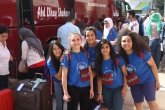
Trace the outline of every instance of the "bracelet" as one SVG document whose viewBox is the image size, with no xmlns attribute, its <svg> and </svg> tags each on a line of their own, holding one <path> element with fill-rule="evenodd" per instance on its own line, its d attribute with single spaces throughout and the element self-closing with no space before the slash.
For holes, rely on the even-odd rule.
<svg viewBox="0 0 165 110">
<path fill-rule="evenodd" d="M 100 95 L 102 94 L 98 94 L 96 95 Z"/>
</svg>

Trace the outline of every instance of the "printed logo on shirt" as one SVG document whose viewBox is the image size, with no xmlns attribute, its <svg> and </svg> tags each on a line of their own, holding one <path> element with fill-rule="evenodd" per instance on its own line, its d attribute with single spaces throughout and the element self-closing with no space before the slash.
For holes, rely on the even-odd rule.
<svg viewBox="0 0 165 110">
<path fill-rule="evenodd" d="M 84 62 L 79 62 L 77 65 L 77 71 L 79 74 L 79 71 L 84 69 L 88 68 L 87 64 Z"/>
<path fill-rule="evenodd" d="M 126 64 L 126 67 L 128 74 L 132 74 L 132 73 L 136 72 L 136 68 L 132 65 L 128 64 L 127 66 Z"/>
<path fill-rule="evenodd" d="M 103 73 L 106 74 L 111 73 L 113 81 L 116 79 L 116 73 L 114 71 L 110 70 L 107 70 Z"/>
</svg>

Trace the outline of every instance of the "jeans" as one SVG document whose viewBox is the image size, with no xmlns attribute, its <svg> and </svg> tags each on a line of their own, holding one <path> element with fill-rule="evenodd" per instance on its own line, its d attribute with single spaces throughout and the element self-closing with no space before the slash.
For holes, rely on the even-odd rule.
<svg viewBox="0 0 165 110">
<path fill-rule="evenodd" d="M 62 85 L 59 83 L 54 82 L 54 89 L 56 101 L 56 110 L 63 110 L 63 92 Z"/>
<path fill-rule="evenodd" d="M 123 106 L 124 100 L 121 95 L 121 93 L 123 86 L 118 87 L 113 89 L 106 88 L 105 86 L 101 87 L 103 88 L 102 92 L 103 98 L 104 103 L 105 103 L 109 110 L 122 110 Z"/>
<path fill-rule="evenodd" d="M 158 70 L 159 67 L 161 54 L 160 47 L 160 39 L 153 39 L 155 40 L 150 40 L 149 42 L 149 46 L 151 50 L 152 55 L 157 67 Z"/>
</svg>

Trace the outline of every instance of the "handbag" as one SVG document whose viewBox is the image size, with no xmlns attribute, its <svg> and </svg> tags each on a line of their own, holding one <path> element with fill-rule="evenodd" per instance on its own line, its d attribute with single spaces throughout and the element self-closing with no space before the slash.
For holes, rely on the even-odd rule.
<svg viewBox="0 0 165 110">
<path fill-rule="evenodd" d="M 27 62 L 25 60 L 21 60 L 18 67 L 18 71 L 22 73 L 27 73 L 28 71 Z"/>
<path fill-rule="evenodd" d="M 106 107 L 105 103 L 101 102 L 102 103 L 98 103 L 94 98 L 92 99 L 91 100 L 91 110 L 108 110 L 107 105 Z"/>
<path fill-rule="evenodd" d="M 9 72 L 11 72 L 14 68 L 15 64 L 14 59 L 13 61 L 9 61 Z"/>
</svg>

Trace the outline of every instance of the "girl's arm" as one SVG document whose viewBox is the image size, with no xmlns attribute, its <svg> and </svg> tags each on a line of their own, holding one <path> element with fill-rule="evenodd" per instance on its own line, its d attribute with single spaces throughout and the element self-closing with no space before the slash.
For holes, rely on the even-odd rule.
<svg viewBox="0 0 165 110">
<path fill-rule="evenodd" d="M 158 71 L 155 63 L 153 59 L 153 57 L 151 57 L 147 62 L 148 65 L 150 66 L 155 78 L 156 82 L 156 90 L 159 90 L 160 88 L 160 84 L 158 76 Z"/>
<path fill-rule="evenodd" d="M 9 61 L 13 61 L 13 58 L 10 54 L 10 57 Z"/>
<path fill-rule="evenodd" d="M 62 74 L 62 67 L 60 66 L 58 73 L 54 75 L 56 79 L 61 80 Z"/>
<path fill-rule="evenodd" d="M 126 95 L 127 90 L 126 92 L 127 84 L 127 78 L 126 80 L 127 72 L 125 64 L 124 67 L 123 65 L 121 69 L 123 74 L 123 79 L 124 83 L 123 85 L 122 94 L 121 92 L 123 99 Z"/>
<path fill-rule="evenodd" d="M 97 84 L 98 88 L 97 101 L 100 102 L 102 101 L 102 81 L 101 77 L 97 77 Z"/>
<path fill-rule="evenodd" d="M 26 41 L 23 41 L 22 44 L 22 60 L 26 60 L 27 59 L 28 49 L 28 45 Z"/>
<path fill-rule="evenodd" d="M 64 66 L 62 66 L 62 83 L 64 95 L 63 97 L 64 101 L 69 102 L 71 97 L 69 96 L 67 88 L 67 81 L 68 69 Z"/>
<path fill-rule="evenodd" d="M 89 73 L 90 77 L 90 98 L 91 100 L 94 96 L 93 87 L 93 73 L 91 67 L 92 66 L 88 66 Z"/>
</svg>

